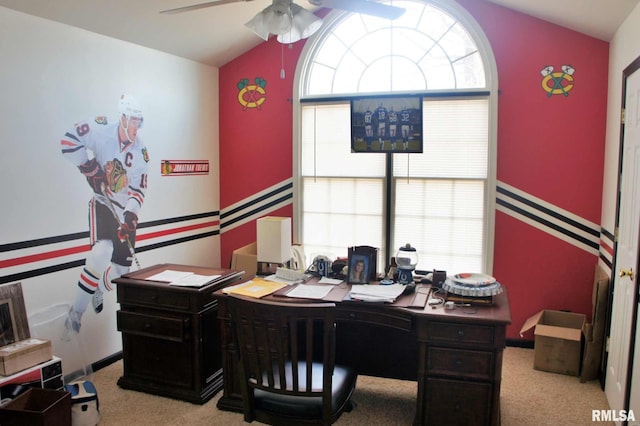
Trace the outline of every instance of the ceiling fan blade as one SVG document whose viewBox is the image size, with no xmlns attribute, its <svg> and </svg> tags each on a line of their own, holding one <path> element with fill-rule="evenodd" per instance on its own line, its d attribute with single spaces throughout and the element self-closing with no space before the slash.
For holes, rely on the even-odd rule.
<svg viewBox="0 0 640 426">
<path fill-rule="evenodd" d="M 221 5 L 232 3 L 241 2 L 247 2 L 253 0 L 217 0 L 219 1 L 214 1 L 197 4 L 189 6 L 180 7 L 166 10 L 160 11 L 160 13 L 165 14 L 173 14 L 185 12 Z"/>
<path fill-rule="evenodd" d="M 401 16 L 405 11 L 405 9 L 385 4 L 378 3 L 374 1 L 362 0 L 308 0 L 313 4 L 317 6 L 327 7 L 337 9 L 379 17 L 387 19 L 395 19 Z"/>
</svg>

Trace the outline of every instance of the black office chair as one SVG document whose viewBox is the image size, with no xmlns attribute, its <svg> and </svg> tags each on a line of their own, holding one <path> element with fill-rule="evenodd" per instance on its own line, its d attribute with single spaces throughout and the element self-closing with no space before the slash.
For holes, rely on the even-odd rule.
<svg viewBox="0 0 640 426">
<path fill-rule="evenodd" d="M 248 422 L 257 421 L 273 425 L 332 424 L 345 412 L 352 409 L 351 397 L 355 388 L 357 375 L 351 368 L 335 365 L 335 305 L 331 303 L 284 303 L 229 295 L 228 305 L 240 361 L 239 369 L 243 401 L 244 419 Z"/>
</svg>

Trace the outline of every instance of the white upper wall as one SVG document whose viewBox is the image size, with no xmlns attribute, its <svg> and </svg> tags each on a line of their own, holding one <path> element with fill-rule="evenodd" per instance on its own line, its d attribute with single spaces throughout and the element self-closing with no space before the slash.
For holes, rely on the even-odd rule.
<svg viewBox="0 0 640 426">
<path fill-rule="evenodd" d="M 139 132 L 150 153 L 148 190 L 140 216 L 140 223 L 170 219 L 191 215 L 219 211 L 218 69 L 154 50 L 0 7 L 0 121 L 2 154 L 0 158 L 0 219 L 0 243 L 4 248 L 0 253 L 1 277 L 12 277 L 19 273 L 57 266 L 71 260 L 83 259 L 86 253 L 65 257 L 59 251 L 88 245 L 88 238 L 56 242 L 60 237 L 88 232 L 88 202 L 93 192 L 79 171 L 61 155 L 59 142 L 63 134 L 81 120 L 103 115 L 116 120 L 119 94 L 129 93 L 137 97 L 143 108 L 144 126 Z M 76 267 L 21 280 L 27 309 L 31 313 L 58 304 L 73 303 L 80 269 Z M 81 333 L 90 343 L 87 348 L 90 363 L 121 351 L 121 338 L 115 326 L 115 290 L 105 295 L 105 309 L 99 316 L 90 311 L 85 314 Z M 143 267 L 166 262 L 219 266 L 220 258 L 219 236 L 211 236 L 138 253 Z M 209 175 L 173 177 L 161 176 L 161 160 L 209 160 Z M 138 243 L 147 244 L 178 238 L 184 224 L 177 222 L 145 229 L 146 233 L 155 232 L 153 238 Z M 24 242 L 49 238 L 52 242 L 40 243 L 30 248 L 21 248 Z"/>
</svg>

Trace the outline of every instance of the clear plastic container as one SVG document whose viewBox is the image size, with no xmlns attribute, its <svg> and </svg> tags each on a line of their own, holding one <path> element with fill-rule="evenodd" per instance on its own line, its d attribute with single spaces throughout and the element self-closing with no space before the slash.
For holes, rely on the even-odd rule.
<svg viewBox="0 0 640 426">
<path fill-rule="evenodd" d="M 53 356 L 54 355 L 62 359 L 62 367 L 65 384 L 76 380 L 81 379 L 90 380 L 92 376 L 93 372 L 91 365 L 86 354 L 85 348 L 80 334 L 66 330 L 65 324 L 71 305 L 67 304 L 58 304 L 33 313 L 28 318 L 32 337 L 51 340 Z"/>
</svg>

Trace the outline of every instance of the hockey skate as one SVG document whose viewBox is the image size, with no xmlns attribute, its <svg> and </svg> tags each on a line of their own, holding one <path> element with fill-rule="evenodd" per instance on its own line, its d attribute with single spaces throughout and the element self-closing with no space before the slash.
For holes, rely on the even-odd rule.
<svg viewBox="0 0 640 426">
<path fill-rule="evenodd" d="M 96 313 L 100 313 L 103 309 L 103 293 L 98 287 L 94 293 L 92 297 L 92 305 Z"/>
<path fill-rule="evenodd" d="M 78 334 L 81 326 L 81 318 L 82 314 L 73 310 L 73 307 L 71 307 L 65 320 L 65 330 L 63 331 L 62 340 L 65 341 L 70 341 L 71 339 L 72 333 Z"/>
</svg>

